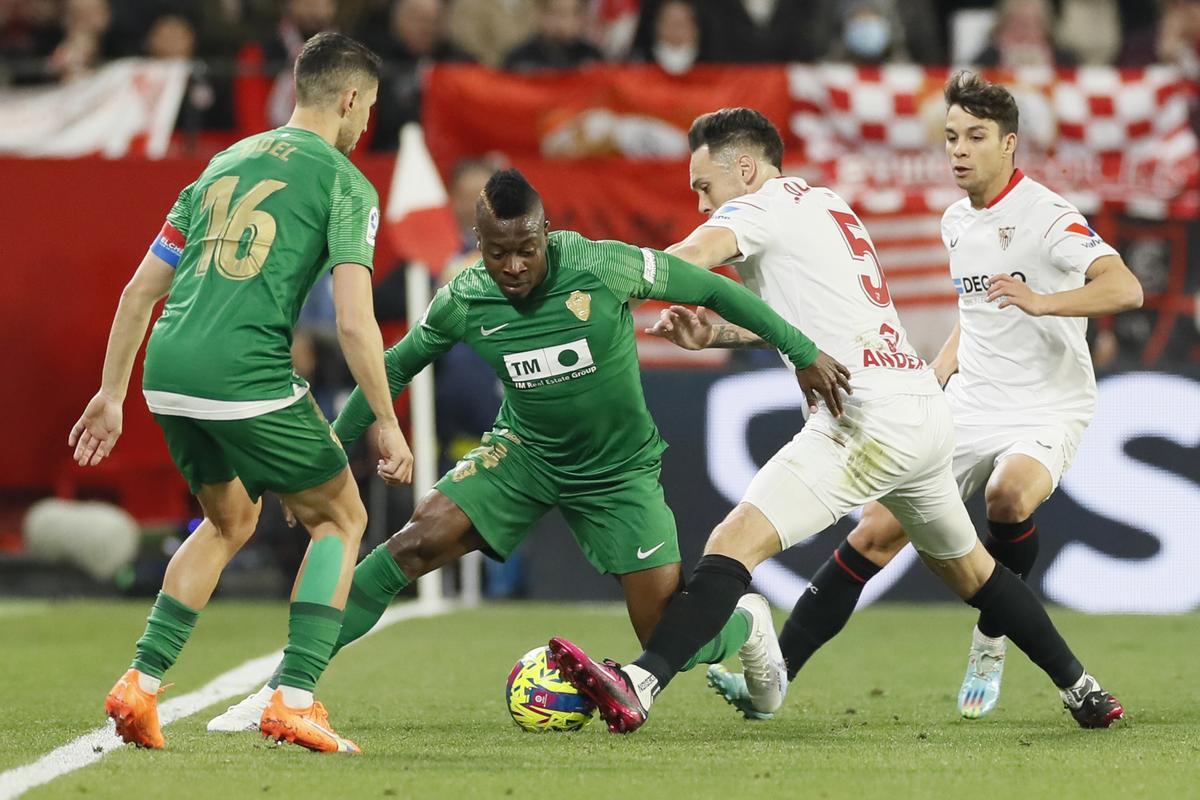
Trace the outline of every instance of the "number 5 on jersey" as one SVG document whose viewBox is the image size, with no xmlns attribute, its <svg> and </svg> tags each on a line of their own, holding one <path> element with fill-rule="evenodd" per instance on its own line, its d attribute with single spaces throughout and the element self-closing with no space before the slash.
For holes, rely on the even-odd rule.
<svg viewBox="0 0 1200 800">
<path fill-rule="evenodd" d="M 866 232 L 861 222 L 854 214 L 830 209 L 830 214 L 841 231 L 853 257 L 857 260 L 865 260 L 868 255 L 874 266 L 874 274 L 860 274 L 860 284 L 870 301 L 877 306 L 886 307 L 891 301 L 888 285 L 876 253 L 869 239 L 858 235 L 854 229 Z M 877 274 L 878 284 L 873 280 Z"/>
<path fill-rule="evenodd" d="M 200 211 L 209 213 L 209 221 L 203 236 L 203 248 L 195 272 L 196 276 L 203 276 L 214 262 L 220 275 L 233 280 L 246 280 L 258 274 L 266 260 L 276 235 L 276 220 L 267 212 L 257 208 L 271 194 L 288 186 L 283 182 L 269 179 L 258 182 L 233 205 L 232 196 L 239 179 L 235 176 L 225 176 L 212 183 L 205 192 Z"/>
</svg>

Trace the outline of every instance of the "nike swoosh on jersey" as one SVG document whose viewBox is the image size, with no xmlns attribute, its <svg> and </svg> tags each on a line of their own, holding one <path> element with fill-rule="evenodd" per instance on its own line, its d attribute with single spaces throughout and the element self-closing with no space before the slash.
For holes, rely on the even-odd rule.
<svg viewBox="0 0 1200 800">
<path fill-rule="evenodd" d="M 639 545 L 637 552 L 637 559 L 642 560 L 648 558 L 663 546 L 665 545 L 665 540 L 647 551 L 643 551 Z"/>
<path fill-rule="evenodd" d="M 481 325 L 480 330 L 482 336 L 487 337 L 508 326 L 511 323 L 505 323 L 489 329 L 485 328 Z"/>
</svg>

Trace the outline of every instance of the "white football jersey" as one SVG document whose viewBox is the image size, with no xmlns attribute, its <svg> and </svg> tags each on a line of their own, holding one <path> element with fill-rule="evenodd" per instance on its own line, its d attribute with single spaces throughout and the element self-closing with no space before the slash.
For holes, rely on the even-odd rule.
<svg viewBox="0 0 1200 800">
<path fill-rule="evenodd" d="M 720 207 L 704 225 L 727 228 L 735 234 L 740 256 L 733 261 L 745 285 L 785 319 L 806 334 L 822 350 L 851 370 L 852 400 L 862 401 L 889 394 L 932 394 L 940 391 L 931 370 L 912 348 L 897 315 L 870 236 L 853 210 L 834 192 L 793 177 L 781 177 L 767 181 L 759 191 L 739 197 Z"/>
<path fill-rule="evenodd" d="M 1007 424 L 1048 416 L 1088 422 L 1095 411 L 1096 384 L 1086 338 L 1086 317 L 1029 316 L 1013 305 L 1003 309 L 985 299 L 990 276 L 1005 272 L 1022 279 L 1037 293 L 1055 293 L 1083 287 L 1087 270 L 1096 259 L 1117 252 L 1100 238 L 1072 204 L 1017 170 L 1007 187 L 986 208 L 974 209 L 966 197 L 949 207 L 942 218 L 942 236 L 949 253 L 951 275 L 958 295 L 961 336 L 958 348 L 959 371 L 946 386 L 958 419 L 984 418 Z"/>
</svg>

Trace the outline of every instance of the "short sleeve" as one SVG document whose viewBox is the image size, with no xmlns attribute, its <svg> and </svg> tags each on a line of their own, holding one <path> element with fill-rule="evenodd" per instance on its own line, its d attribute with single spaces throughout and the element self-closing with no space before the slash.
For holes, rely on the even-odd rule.
<svg viewBox="0 0 1200 800">
<path fill-rule="evenodd" d="M 331 194 L 331 202 L 327 238 L 331 266 L 345 263 L 357 263 L 373 270 L 374 251 L 380 220 L 377 193 L 363 175 L 350 165 L 338 171 Z"/>
<path fill-rule="evenodd" d="M 740 262 L 748 258 L 761 254 L 771 240 L 772 234 L 771 216 L 767 208 L 758 202 L 761 198 L 751 200 L 744 198 L 736 198 L 722 205 L 703 225 L 726 228 L 734 233 L 740 255 L 729 260 L 734 263 Z"/>
<path fill-rule="evenodd" d="M 1077 211 L 1071 210 L 1058 216 L 1050 225 L 1043 235 L 1042 250 L 1054 267 L 1064 272 L 1085 273 L 1094 261 L 1100 257 L 1117 254 L 1116 250 L 1106 243 L 1089 225 L 1085 217 Z"/>
<path fill-rule="evenodd" d="M 194 182 L 183 189 L 167 214 L 166 221 L 174 228 L 186 237 L 190 223 L 192 208 Z"/>
<path fill-rule="evenodd" d="M 168 213 L 164 225 L 150 246 L 149 251 L 173 268 L 178 268 L 186 241 L 192 206 L 193 183 L 184 188 Z"/>
</svg>

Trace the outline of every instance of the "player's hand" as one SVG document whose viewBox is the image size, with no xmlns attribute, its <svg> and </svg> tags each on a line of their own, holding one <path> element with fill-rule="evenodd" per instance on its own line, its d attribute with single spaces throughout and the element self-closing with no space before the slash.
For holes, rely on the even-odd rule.
<svg viewBox="0 0 1200 800">
<path fill-rule="evenodd" d="M 938 384 L 944 389 L 952 376 L 957 371 L 957 367 L 946 363 L 942 363 L 935 359 L 930 365 L 934 372 Z"/>
<path fill-rule="evenodd" d="M 823 400 L 835 418 L 843 414 L 843 401 L 839 390 L 844 390 L 847 395 L 852 394 L 849 370 L 839 362 L 823 352 L 819 352 L 817 359 L 805 369 L 796 369 L 796 376 L 811 413 L 818 412 L 818 399 Z"/>
<path fill-rule="evenodd" d="M 389 484 L 394 485 L 411 483 L 414 458 L 402 432 L 397 424 L 381 425 L 376 439 L 380 456 L 377 467 L 378 475 Z"/>
<path fill-rule="evenodd" d="M 652 327 L 645 329 L 645 333 L 666 339 L 683 348 L 690 350 L 700 350 L 706 348 L 712 341 L 713 329 L 705 310 L 701 308 L 694 311 L 682 306 L 674 305 L 661 311 L 659 319 Z"/>
<path fill-rule="evenodd" d="M 123 422 L 122 403 L 102 392 L 98 392 L 89 402 L 82 415 L 72 428 L 68 440 L 68 445 L 75 448 L 73 458 L 80 466 L 95 466 L 110 454 L 122 432 Z"/>
<path fill-rule="evenodd" d="M 987 302 L 999 300 L 998 307 L 1002 309 L 1011 306 L 1016 306 L 1029 315 L 1036 317 L 1044 314 L 1044 296 L 1034 291 L 1023 281 L 1008 274 L 998 274 L 990 278 L 987 294 Z"/>
</svg>

